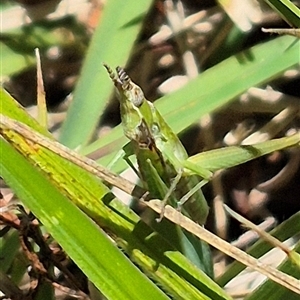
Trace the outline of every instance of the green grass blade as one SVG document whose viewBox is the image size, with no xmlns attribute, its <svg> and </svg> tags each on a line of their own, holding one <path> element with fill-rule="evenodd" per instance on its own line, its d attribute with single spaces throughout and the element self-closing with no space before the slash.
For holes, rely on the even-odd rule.
<svg viewBox="0 0 300 300">
<path fill-rule="evenodd" d="M 109 97 L 112 91 L 112 87 L 107 80 L 107 74 L 102 65 L 105 62 L 116 65 L 124 65 L 128 58 L 134 42 L 136 39 L 144 18 L 149 8 L 152 1 L 137 1 L 131 0 L 127 1 L 115 0 L 106 2 L 100 22 L 91 42 L 79 81 L 74 93 L 74 98 L 68 113 L 66 120 L 63 125 L 60 140 L 64 144 L 72 148 L 86 144 L 91 136 L 103 111 Z"/>
<path fill-rule="evenodd" d="M 176 132 L 180 132 L 204 115 L 220 108 L 231 101 L 251 87 L 261 84 L 277 76 L 289 68 L 299 63 L 299 51 L 300 43 L 297 39 L 290 37 L 281 37 L 271 41 L 255 46 L 236 55 L 222 62 L 216 66 L 206 71 L 179 91 L 162 98 L 157 107 L 162 113 L 166 112 L 171 100 L 172 100 L 171 111 L 170 110 L 164 115 L 167 121 Z M 186 118 L 190 119 L 188 123 L 184 122 Z"/>
<path fill-rule="evenodd" d="M 41 221 L 71 257 L 77 263 L 92 282 L 103 292 L 105 296 L 111 299 L 143 299 L 143 297 L 150 299 L 166 299 L 166 298 L 124 255 L 99 228 L 94 222 L 83 213 L 71 202 L 62 195 L 57 189 L 52 186 L 47 179 L 8 144 L 2 139 L 0 139 L 0 149 L 2 156 L 1 175 L 10 186 L 14 187 L 15 191 L 25 204 Z"/>
<path fill-rule="evenodd" d="M 19 121 L 29 126 L 38 132 L 48 137 L 52 137 L 52 135 L 34 119 L 28 115 L 28 114 L 20 104 L 13 99 L 1 86 L 0 89 L 0 99 L 1 103 L 0 108 L 0 113 Z"/>
<path fill-rule="evenodd" d="M 265 0 L 272 8 L 280 14 L 283 19 L 293 27 L 300 28 L 300 9 L 294 4 L 291 1 L 287 0 Z"/>
</svg>

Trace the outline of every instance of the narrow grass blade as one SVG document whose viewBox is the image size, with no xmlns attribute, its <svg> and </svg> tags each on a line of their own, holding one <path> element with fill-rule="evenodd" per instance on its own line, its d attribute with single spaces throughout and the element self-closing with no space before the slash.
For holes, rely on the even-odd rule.
<svg viewBox="0 0 300 300">
<path fill-rule="evenodd" d="M 285 21 L 293 27 L 300 28 L 300 9 L 294 4 L 291 1 L 287 0 L 265 0 L 274 10 L 278 12 Z"/>
</svg>

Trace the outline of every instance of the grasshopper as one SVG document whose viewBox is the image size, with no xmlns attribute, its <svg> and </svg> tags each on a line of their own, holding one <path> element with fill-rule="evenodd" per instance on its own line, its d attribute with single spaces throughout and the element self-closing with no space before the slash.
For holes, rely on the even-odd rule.
<svg viewBox="0 0 300 300">
<path fill-rule="evenodd" d="M 118 91 L 120 104 L 121 116 L 124 133 L 130 141 L 137 159 L 142 180 L 147 183 L 150 193 L 157 194 L 154 185 L 157 187 L 158 182 L 149 182 L 150 176 L 154 172 L 158 172 L 157 180 L 161 179 L 168 188 L 165 192 L 160 183 L 161 190 L 158 197 L 163 199 L 162 205 L 162 209 L 169 198 L 175 201 L 171 194 L 175 191 L 181 200 L 177 203 L 178 207 L 184 206 L 190 215 L 197 213 L 192 219 L 201 224 L 205 223 L 209 209 L 205 199 L 200 188 L 212 177 L 212 173 L 208 170 L 204 169 L 193 163 L 188 161 L 188 155 L 184 147 L 178 137 L 172 130 L 152 103 L 146 99 L 142 90 L 139 86 L 134 83 L 122 68 L 116 67 L 116 75 L 109 66 L 105 65 L 109 75 Z M 193 175 L 198 175 L 203 179 L 200 181 Z M 183 189 L 190 192 L 185 196 L 181 197 L 187 193 Z M 166 194 L 161 198 L 162 192 Z M 163 217 L 163 210 L 160 219 Z"/>
<path fill-rule="evenodd" d="M 129 145 L 136 156 L 139 168 L 139 172 L 143 183 L 149 192 L 151 198 L 157 198 L 162 200 L 162 209 L 158 221 L 162 221 L 167 200 L 174 206 L 180 206 L 184 204 L 182 212 L 186 214 L 192 219 L 200 224 L 204 224 L 209 210 L 205 199 L 200 188 L 211 176 L 211 172 L 197 167 L 193 163 L 187 162 L 188 155 L 176 134 L 170 128 L 151 102 L 147 101 L 141 88 L 134 83 L 132 81 L 122 68 L 116 67 L 117 74 L 114 73 L 111 68 L 105 65 L 108 72 L 118 91 L 123 129 L 125 134 L 130 141 Z M 210 253 L 208 245 L 182 229 L 165 220 L 164 225 L 153 221 L 151 226 L 168 240 L 180 251 L 196 265 L 207 273 L 212 275 L 212 265 Z M 188 191 L 193 191 L 193 196 L 185 203 L 177 200 Z M 204 178 L 206 178 L 199 183 L 192 180 L 198 180 L 190 174 L 197 174 Z M 126 145 L 124 150 L 128 160 L 128 146 Z"/>
</svg>

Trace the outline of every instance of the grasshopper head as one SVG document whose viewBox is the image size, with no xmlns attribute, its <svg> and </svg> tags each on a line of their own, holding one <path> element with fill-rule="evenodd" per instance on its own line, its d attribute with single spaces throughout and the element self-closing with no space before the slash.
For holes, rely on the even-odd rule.
<svg viewBox="0 0 300 300">
<path fill-rule="evenodd" d="M 120 108 L 121 112 L 121 117 L 125 134 L 129 139 L 134 140 L 139 139 L 139 127 L 142 121 L 142 117 L 139 109 L 145 101 L 144 94 L 141 88 L 134 83 L 132 81 L 123 68 L 119 67 L 116 68 L 116 75 L 110 67 L 104 64 L 104 66 L 107 70 L 110 77 L 113 82 L 119 93 Z"/>
<path fill-rule="evenodd" d="M 133 82 L 123 68 L 122 68 L 118 66 L 116 69 L 117 74 L 115 74 L 111 68 L 108 65 L 104 64 L 104 66 L 107 70 L 108 73 L 110 77 L 118 91 L 121 98 L 125 101 L 130 101 L 136 108 L 140 107 L 143 103 L 144 99 L 144 94 L 141 88 L 134 83 Z"/>
<path fill-rule="evenodd" d="M 145 98 L 144 99 L 144 94 L 141 88 L 134 83 L 133 82 L 123 68 L 119 67 L 116 68 L 118 79 L 121 85 L 122 91 L 124 94 L 126 99 L 129 99 L 132 104 L 137 108 L 141 106 Z"/>
</svg>

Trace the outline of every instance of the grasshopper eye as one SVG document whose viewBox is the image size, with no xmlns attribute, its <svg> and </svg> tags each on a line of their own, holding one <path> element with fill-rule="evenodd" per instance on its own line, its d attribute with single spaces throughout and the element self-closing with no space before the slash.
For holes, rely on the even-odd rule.
<svg viewBox="0 0 300 300">
<path fill-rule="evenodd" d="M 151 127 L 152 134 L 155 136 L 160 132 L 160 128 L 158 124 L 159 123 L 154 122 Z"/>
<path fill-rule="evenodd" d="M 137 107 L 138 108 L 143 104 L 145 97 L 144 99 L 144 94 L 142 90 L 137 86 L 135 86 L 132 91 L 133 95 L 132 101 L 133 105 Z"/>
</svg>

